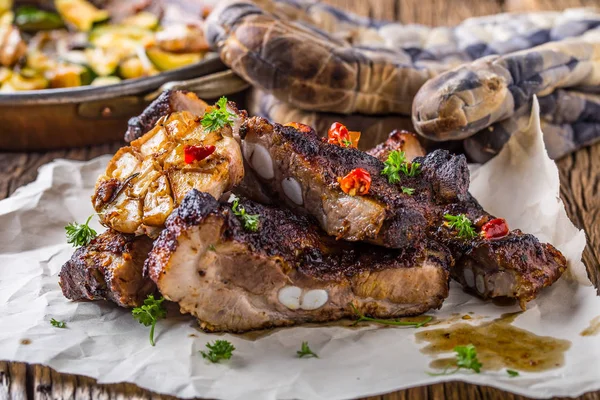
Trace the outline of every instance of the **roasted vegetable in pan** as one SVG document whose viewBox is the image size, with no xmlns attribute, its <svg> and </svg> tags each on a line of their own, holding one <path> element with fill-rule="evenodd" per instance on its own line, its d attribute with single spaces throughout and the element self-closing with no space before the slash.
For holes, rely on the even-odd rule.
<svg viewBox="0 0 600 400">
<path fill-rule="evenodd" d="M 0 66 L 11 69 L 2 72 L 0 79 L 0 92 L 73 87 L 92 84 L 101 85 L 117 83 L 124 79 L 132 79 L 155 75 L 161 72 L 178 68 L 201 61 L 208 50 L 201 26 L 203 15 L 198 15 L 198 26 L 189 26 L 188 21 L 170 19 L 163 25 L 158 15 L 162 13 L 156 7 L 132 10 L 131 15 L 110 15 L 109 11 L 100 9 L 87 0 L 54 0 L 54 9 L 43 9 L 30 5 L 18 7 L 14 10 L 12 1 L 0 0 Z"/>
</svg>

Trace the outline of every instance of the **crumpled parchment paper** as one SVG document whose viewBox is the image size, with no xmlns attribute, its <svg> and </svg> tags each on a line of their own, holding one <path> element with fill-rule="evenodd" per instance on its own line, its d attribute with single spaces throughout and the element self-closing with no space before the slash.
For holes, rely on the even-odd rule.
<svg viewBox="0 0 600 400">
<path fill-rule="evenodd" d="M 505 372 L 461 373 L 446 377 L 432 377 L 426 374 L 431 357 L 419 353 L 424 344 L 415 342 L 415 329 L 389 328 L 370 325 L 360 329 L 350 329 L 339 326 L 303 326 L 277 330 L 255 340 L 246 336 L 205 334 L 197 330 L 195 322 L 188 316 L 175 315 L 157 323 L 156 348 L 149 344 L 147 328 L 134 321 L 130 312 L 104 302 L 70 302 L 63 297 L 57 282 L 60 268 L 74 250 L 66 244 L 64 226 L 71 221 L 84 221 L 93 211 L 89 200 L 96 177 L 102 172 L 110 157 L 106 156 L 87 162 L 58 160 L 42 167 L 35 182 L 18 190 L 13 196 L 0 202 L 0 359 L 46 364 L 61 372 L 86 375 L 98 379 L 99 383 L 131 382 L 148 389 L 177 396 L 231 399 L 332 399 L 351 398 L 388 392 L 408 387 L 456 379 L 500 388 L 532 397 L 572 396 L 600 388 L 600 336 L 581 337 L 580 333 L 600 311 L 600 300 L 590 285 L 580 259 L 586 236 L 570 223 L 559 198 L 559 183 L 557 168 L 544 151 L 536 104 L 530 127 L 514 136 L 499 156 L 473 173 L 472 192 L 487 210 L 506 218 L 512 228 L 520 228 L 554 244 L 569 260 L 569 274 L 531 303 L 527 311 L 517 318 L 514 324 L 537 334 L 570 340 L 572 344 L 566 355 L 566 366 L 541 373 L 521 373 L 520 377 L 510 378 Z M 455 284 L 441 311 L 428 313 L 442 319 L 456 313 L 473 312 L 487 321 L 507 312 L 518 311 L 517 306 L 502 307 L 470 297 Z M 199 354 L 206 342 L 226 338 L 237 348 L 231 361 L 216 365 L 207 363 Z M 302 341 L 307 341 L 320 358 L 299 359 L 294 356 Z M 67 329 L 51 327 L 50 318 L 67 321 Z"/>
</svg>

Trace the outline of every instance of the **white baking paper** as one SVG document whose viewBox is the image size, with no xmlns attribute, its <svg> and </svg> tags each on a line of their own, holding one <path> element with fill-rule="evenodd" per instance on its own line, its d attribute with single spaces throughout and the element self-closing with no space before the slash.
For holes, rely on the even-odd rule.
<svg viewBox="0 0 600 400">
<path fill-rule="evenodd" d="M 600 298 L 596 297 L 594 288 L 577 282 L 586 281 L 584 267 L 580 260 L 585 243 L 585 235 L 569 222 L 559 196 L 558 170 L 545 154 L 537 114 L 529 130 L 518 133 L 497 158 L 475 171 L 471 190 L 487 210 L 507 218 L 512 228 L 521 228 L 555 244 L 568 257 L 571 279 L 562 279 L 529 305 L 529 309 L 517 318 L 515 325 L 536 333 L 570 340 L 572 345 L 566 356 L 566 366 L 542 373 L 522 373 L 518 378 L 510 378 L 505 372 L 461 373 L 448 377 L 432 377 L 426 374 L 431 359 L 418 351 L 424 344 L 416 343 L 413 329 L 367 326 L 359 330 L 340 327 L 300 327 L 281 329 L 255 340 L 233 335 L 212 335 L 199 332 L 191 317 L 175 315 L 157 323 L 156 348 L 149 345 L 148 329 L 132 319 L 130 312 L 104 302 L 70 302 L 63 297 L 57 282 L 57 273 L 74 250 L 65 243 L 64 225 L 72 221 L 84 221 L 93 211 L 89 200 L 96 176 L 101 173 L 109 158 L 105 156 L 88 162 L 57 160 L 41 168 L 37 180 L 0 203 L 0 359 L 46 364 L 61 372 L 86 375 L 98 379 L 99 383 L 130 382 L 154 391 L 178 396 L 229 399 L 341 399 L 379 394 L 409 387 L 456 379 L 500 388 L 532 397 L 572 396 L 600 388 L 600 336 L 583 337 L 579 335 L 600 312 Z M 454 313 L 474 312 L 486 321 L 507 312 L 517 311 L 517 306 L 502 307 L 473 298 L 454 285 L 441 311 L 429 313 L 443 319 Z M 231 361 L 217 365 L 209 364 L 199 355 L 206 342 L 218 338 L 230 340 L 237 348 Z M 304 340 L 321 358 L 297 359 L 295 355 Z M 67 329 L 51 327 L 50 318 L 67 321 Z M 31 344 L 22 344 L 23 339 L 29 339 Z"/>
</svg>

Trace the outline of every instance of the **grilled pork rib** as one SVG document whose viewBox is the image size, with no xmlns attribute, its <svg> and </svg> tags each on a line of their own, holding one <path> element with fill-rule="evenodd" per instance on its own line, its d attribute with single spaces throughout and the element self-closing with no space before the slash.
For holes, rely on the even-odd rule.
<svg viewBox="0 0 600 400">
<path fill-rule="evenodd" d="M 155 237 L 162 228 L 166 219 L 188 191 L 194 188 L 207 192 L 217 198 L 240 182 L 244 175 L 243 160 L 239 145 L 233 137 L 232 128 L 228 126 L 209 133 L 202 125 L 200 117 L 185 111 L 163 116 L 153 129 L 117 152 L 107 167 L 105 174 L 98 179 L 92 201 L 104 225 L 123 233 L 147 234 Z M 185 153 L 188 146 L 208 147 L 215 146 L 214 152 L 207 157 L 189 162 L 185 161 Z M 243 118 L 245 114 L 240 113 L 238 117 Z"/>
<path fill-rule="evenodd" d="M 413 245 L 424 239 L 430 226 L 436 223 L 437 215 L 429 205 L 449 203 L 466 199 L 468 193 L 469 173 L 465 157 L 453 157 L 442 151 L 433 152 L 422 160 L 421 176 L 405 178 L 402 184 L 415 189 L 414 195 L 402 193 L 399 185 L 392 185 L 381 173 L 384 166 L 382 162 L 366 153 L 359 150 L 322 142 L 314 131 L 302 132 L 293 127 L 270 123 L 262 118 L 254 117 L 247 120 L 240 130 L 244 158 L 266 186 L 292 209 L 313 215 L 328 234 L 338 238 L 353 241 L 365 241 L 391 248 L 399 248 Z M 370 173 L 372 181 L 369 193 L 364 196 L 352 196 L 341 191 L 337 179 L 360 167 Z"/>
<path fill-rule="evenodd" d="M 367 150 L 366 153 L 382 161 L 382 162 L 386 160 L 390 152 L 395 151 L 400 151 L 404 152 L 407 160 L 412 161 L 417 157 L 425 156 L 426 153 L 420 142 L 415 134 L 407 131 L 401 130 L 403 131 L 394 130 L 389 135 L 388 139 L 384 142 L 371 149 Z"/>
<path fill-rule="evenodd" d="M 157 290 L 154 282 L 142 275 L 144 261 L 152 247 L 152 241 L 147 237 L 122 234 L 112 230 L 108 230 L 91 241 L 88 245 L 78 248 L 68 262 L 64 264 L 59 275 L 61 288 L 64 296 L 72 300 L 109 300 L 123 307 L 135 307 L 141 305 L 148 294 L 153 294 Z"/>
<path fill-rule="evenodd" d="M 424 157 L 418 157 L 413 161 L 421 163 L 420 174 L 415 177 L 403 176 L 399 184 L 389 184 L 381 172 L 389 151 L 396 149 L 399 141 L 393 136 L 385 144 L 369 151 L 380 159 L 354 149 L 325 143 L 319 139 L 314 131 L 300 131 L 291 126 L 272 124 L 262 118 L 250 118 L 240 131 L 244 156 L 249 166 L 257 173 L 266 189 L 278 197 L 291 208 L 314 216 L 329 234 L 348 240 L 365 240 L 389 247 L 403 247 L 417 244 L 426 238 L 447 245 L 456 261 L 456 265 L 451 269 L 453 278 L 484 298 L 507 297 L 518 299 L 522 307 L 543 289 L 556 281 L 566 269 L 566 262 L 562 254 L 549 244 L 542 244 L 533 236 L 516 230 L 499 239 L 485 239 L 481 236 L 468 240 L 460 237 L 444 223 L 444 215 L 464 214 L 474 221 L 477 230 L 495 217 L 484 211 L 468 192 L 469 174 L 464 156 L 453 156 L 443 150 L 437 150 Z M 363 168 L 370 173 L 372 180 L 371 188 L 366 196 L 352 196 L 344 193 L 337 183 L 337 177 L 342 177 L 355 168 Z M 414 188 L 412 196 L 402 193 L 401 186 Z"/>
<path fill-rule="evenodd" d="M 200 320 L 201 328 L 212 331 L 243 331 L 310 322 L 330 321 L 354 315 L 350 303 L 363 313 L 383 318 L 420 314 L 432 308 L 439 308 L 448 293 L 448 267 L 452 260 L 444 246 L 426 242 L 414 248 L 399 250 L 385 249 L 366 244 L 338 241 L 324 234 L 310 218 L 289 211 L 242 200 L 240 204 L 248 214 L 259 215 L 260 223 L 257 232 L 247 231 L 228 205 L 220 204 L 210 195 L 192 190 L 167 221 L 166 228 L 155 242 L 144 269 L 154 281 L 165 298 L 179 303 L 182 312 L 190 313 Z"/>
</svg>

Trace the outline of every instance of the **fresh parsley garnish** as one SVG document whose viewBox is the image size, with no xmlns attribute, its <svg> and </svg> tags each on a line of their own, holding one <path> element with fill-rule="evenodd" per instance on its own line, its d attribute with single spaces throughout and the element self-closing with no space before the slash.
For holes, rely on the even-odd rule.
<svg viewBox="0 0 600 400">
<path fill-rule="evenodd" d="M 514 370 L 508 369 L 506 371 L 509 376 L 511 377 L 515 377 L 519 376 L 519 372 Z"/>
<path fill-rule="evenodd" d="M 97 232 L 88 225 L 93 215 L 90 215 L 84 224 L 79 224 L 75 222 L 68 224 L 65 228 L 66 233 L 67 237 L 67 243 L 72 244 L 76 247 L 84 246 L 88 244 L 97 236 Z"/>
<path fill-rule="evenodd" d="M 413 188 L 411 188 L 403 186 L 401 187 L 402 193 L 409 195 L 412 195 L 415 191 L 415 189 Z"/>
<path fill-rule="evenodd" d="M 359 318 L 351 325 L 354 326 L 363 321 L 368 321 L 377 323 L 385 325 L 402 326 L 411 326 L 417 328 L 422 327 L 433 319 L 433 317 L 429 316 L 423 320 L 418 322 L 413 322 L 393 320 L 379 319 L 368 317 L 363 314 L 355 307 L 353 303 L 349 303 L 355 314 Z"/>
<path fill-rule="evenodd" d="M 132 310 L 133 317 L 139 322 L 145 326 L 151 326 L 150 333 L 150 342 L 152 346 L 155 346 L 154 336 L 154 332 L 157 320 L 162 319 L 166 317 L 166 310 L 162 304 L 165 298 L 155 299 L 153 295 L 148 295 L 141 307 L 137 307 Z"/>
<path fill-rule="evenodd" d="M 445 214 L 444 217 L 447 222 L 445 224 L 456 231 L 459 237 L 466 239 L 471 239 L 476 238 L 477 234 L 474 228 L 470 219 L 464 214 L 459 214 L 455 216 L 450 214 Z"/>
<path fill-rule="evenodd" d="M 318 355 L 311 350 L 308 344 L 308 342 L 302 342 L 301 348 L 298 352 L 297 350 L 297 355 L 299 358 L 308 357 L 312 357 L 319 358 Z"/>
<path fill-rule="evenodd" d="M 66 322 L 62 321 L 59 321 L 54 318 L 53 317 L 50 321 L 51 325 L 58 328 L 66 328 Z"/>
<path fill-rule="evenodd" d="M 479 361 L 477 357 L 477 352 L 475 346 L 472 344 L 465 346 L 457 346 L 453 349 L 456 354 L 456 368 L 450 371 L 447 371 L 452 367 L 450 366 L 446 367 L 444 371 L 440 373 L 427 373 L 432 376 L 450 375 L 455 373 L 462 369 L 472 370 L 476 373 L 480 373 L 482 365 Z"/>
<path fill-rule="evenodd" d="M 239 205 L 239 198 L 232 194 L 229 199 L 228 202 L 232 203 L 232 210 L 235 215 L 242 221 L 243 225 L 246 230 L 254 232 L 258 230 L 259 220 L 259 214 L 247 214 L 245 208 Z"/>
<path fill-rule="evenodd" d="M 384 163 L 385 166 L 381 172 L 381 174 L 387 176 L 388 182 L 392 184 L 400 183 L 400 172 L 409 177 L 416 176 L 420 171 L 420 163 L 407 161 L 404 151 L 394 150 L 389 153 L 387 160 Z"/>
<path fill-rule="evenodd" d="M 217 340 L 212 343 L 206 343 L 206 347 L 210 350 L 207 352 L 201 351 L 202 357 L 209 360 L 210 362 L 215 363 L 219 362 L 221 360 L 226 360 L 230 359 L 235 348 L 229 341 L 223 340 Z"/>
<path fill-rule="evenodd" d="M 208 250 L 213 251 L 217 250 L 216 249 L 214 245 L 212 244 L 208 246 Z"/>
<path fill-rule="evenodd" d="M 201 123 L 202 127 L 209 132 L 215 131 L 229 125 L 230 127 L 233 123 L 233 118 L 235 115 L 227 110 L 227 97 L 221 97 L 216 104 L 216 105 L 211 111 L 206 113 L 202 118 Z"/>
</svg>

